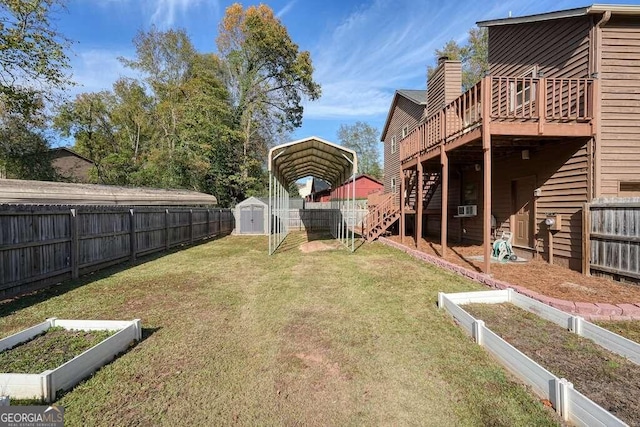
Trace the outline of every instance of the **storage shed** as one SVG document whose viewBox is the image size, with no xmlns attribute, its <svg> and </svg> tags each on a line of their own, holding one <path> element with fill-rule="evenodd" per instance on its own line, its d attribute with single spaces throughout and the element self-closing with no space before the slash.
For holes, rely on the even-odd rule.
<svg viewBox="0 0 640 427">
<path fill-rule="evenodd" d="M 255 197 L 251 197 L 238 204 L 235 208 L 236 229 L 235 234 L 252 234 L 257 235 L 268 234 L 268 230 L 266 226 L 269 223 L 268 218 L 268 205 L 264 202 Z"/>
</svg>

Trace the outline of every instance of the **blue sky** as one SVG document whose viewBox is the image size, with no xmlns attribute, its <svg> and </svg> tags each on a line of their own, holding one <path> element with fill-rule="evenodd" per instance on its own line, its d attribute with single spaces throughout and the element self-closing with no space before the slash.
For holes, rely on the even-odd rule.
<svg viewBox="0 0 640 427">
<path fill-rule="evenodd" d="M 313 135 L 332 141 L 338 140 L 336 134 L 340 125 L 364 120 L 381 131 L 395 89 L 425 89 L 426 67 L 435 63 L 434 50 L 453 38 L 462 42 L 475 21 L 507 17 L 510 12 L 515 16 L 586 6 L 588 2 L 572 0 L 540 0 L 533 2 L 518 0 L 485 1 L 471 0 L 445 1 L 376 0 L 370 1 L 275 0 L 266 2 L 280 18 L 294 40 L 302 50 L 309 50 L 315 69 L 314 78 L 322 85 L 323 95 L 319 101 L 306 103 L 303 125 L 291 135 L 295 139 Z M 214 52 L 218 23 L 231 2 L 218 0 L 68 0 L 67 11 L 57 17 L 56 28 L 75 43 L 71 55 L 74 80 L 80 84 L 72 93 L 110 89 L 113 82 L 120 76 L 133 74 L 118 62 L 117 57 L 133 57 L 132 39 L 139 29 L 147 30 L 154 24 L 160 29 L 184 28 L 200 52 Z M 258 2 L 242 2 L 247 6 Z"/>
</svg>

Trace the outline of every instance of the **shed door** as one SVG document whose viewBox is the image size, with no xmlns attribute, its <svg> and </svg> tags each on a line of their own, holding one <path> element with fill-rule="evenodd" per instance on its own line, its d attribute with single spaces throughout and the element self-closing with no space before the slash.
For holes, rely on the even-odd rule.
<svg viewBox="0 0 640 427">
<path fill-rule="evenodd" d="M 264 207 L 252 205 L 250 206 L 245 206 L 241 207 L 240 218 L 240 233 L 253 234 L 259 234 L 264 233 Z"/>
<path fill-rule="evenodd" d="M 513 210 L 512 221 L 513 243 L 519 246 L 532 247 L 533 229 L 534 222 L 533 217 L 534 193 L 536 180 L 534 176 L 513 180 L 512 183 L 512 194 Z"/>
</svg>

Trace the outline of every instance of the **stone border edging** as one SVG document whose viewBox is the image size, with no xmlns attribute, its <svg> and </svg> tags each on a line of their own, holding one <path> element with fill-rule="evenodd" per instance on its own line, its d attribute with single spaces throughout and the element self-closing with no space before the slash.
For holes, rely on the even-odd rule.
<svg viewBox="0 0 640 427">
<path fill-rule="evenodd" d="M 403 245 L 384 237 L 379 237 L 378 241 L 383 244 L 400 250 L 414 257 L 450 271 L 495 289 L 504 289 L 511 288 L 520 293 L 568 313 L 578 314 L 588 320 L 640 320 L 640 304 L 625 303 L 617 304 L 576 302 L 545 296 L 522 286 L 515 285 L 492 278 L 482 273 L 475 272 L 440 258 Z"/>
</svg>

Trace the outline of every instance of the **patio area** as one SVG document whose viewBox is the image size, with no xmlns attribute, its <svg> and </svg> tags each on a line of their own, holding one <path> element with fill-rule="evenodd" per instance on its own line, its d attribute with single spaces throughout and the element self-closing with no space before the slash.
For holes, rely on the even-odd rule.
<svg viewBox="0 0 640 427">
<path fill-rule="evenodd" d="M 556 265 L 552 265 L 541 259 L 525 262 L 492 263 L 492 277 L 499 280 L 524 287 L 536 292 L 550 297 L 579 302 L 616 304 L 625 303 L 640 303 L 640 285 L 628 284 L 594 276 L 590 277 L 585 276 L 578 272 Z M 449 250 L 445 260 L 473 271 L 480 272 L 482 265 L 482 259 L 476 258 L 482 255 L 484 249 L 479 245 L 468 245 L 454 244 L 449 246 Z M 440 257 L 442 252 L 442 248 L 438 239 L 429 238 L 420 240 L 418 250 L 427 254 Z M 406 236 L 404 245 L 416 249 L 415 240 L 410 236 Z M 400 236 L 389 236 L 390 240 L 400 243 Z"/>
</svg>

